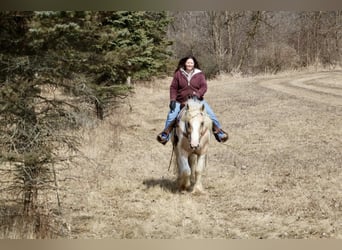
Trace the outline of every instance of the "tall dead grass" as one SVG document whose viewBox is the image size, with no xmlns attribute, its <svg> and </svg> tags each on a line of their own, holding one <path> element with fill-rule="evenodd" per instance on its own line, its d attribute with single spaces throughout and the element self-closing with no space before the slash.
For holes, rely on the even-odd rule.
<svg viewBox="0 0 342 250">
<path fill-rule="evenodd" d="M 282 74 L 253 77 L 223 75 L 209 82 L 209 88 L 206 97 L 224 127 L 230 133 L 230 139 L 226 144 L 210 143 L 209 166 L 204 172 L 203 184 L 208 194 L 200 196 L 178 193 L 175 189 L 175 175 L 168 169 L 172 148 L 170 144 L 162 146 L 155 139 L 156 134 L 162 129 L 168 109 L 168 89 L 171 79 L 161 79 L 154 83 L 146 83 L 135 87 L 135 95 L 126 100 L 105 120 L 84 128 L 76 135 L 82 139 L 81 153 L 85 157 L 72 167 L 66 168 L 57 165 L 59 194 L 61 198 L 61 215 L 64 220 L 64 235 L 59 237 L 71 238 L 162 239 L 253 239 L 262 238 L 273 239 L 342 238 L 342 226 L 339 219 L 342 215 L 341 176 L 341 157 L 339 153 L 341 129 L 340 109 L 261 87 L 258 83 L 265 78 L 283 77 L 282 81 L 299 73 L 291 71 Z M 9 237 L 21 237 L 19 231 L 3 229 Z"/>
</svg>

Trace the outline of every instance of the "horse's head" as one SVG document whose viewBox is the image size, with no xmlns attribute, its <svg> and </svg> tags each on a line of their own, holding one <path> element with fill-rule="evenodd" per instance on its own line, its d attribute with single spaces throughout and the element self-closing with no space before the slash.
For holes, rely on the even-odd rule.
<svg viewBox="0 0 342 250">
<path fill-rule="evenodd" d="M 189 140 L 191 149 L 195 150 L 199 148 L 200 146 L 200 142 L 202 137 L 208 130 L 207 122 L 206 122 L 208 117 L 207 116 L 205 112 L 205 108 L 204 104 L 203 104 L 198 101 L 194 101 L 192 100 L 187 103 L 186 107 L 185 122 L 186 133 Z"/>
</svg>

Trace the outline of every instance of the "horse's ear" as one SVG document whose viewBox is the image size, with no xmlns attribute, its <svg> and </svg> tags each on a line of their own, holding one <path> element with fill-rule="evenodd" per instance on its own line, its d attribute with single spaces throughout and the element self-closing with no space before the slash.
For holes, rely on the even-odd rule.
<svg viewBox="0 0 342 250">
<path fill-rule="evenodd" d="M 205 105 L 203 104 L 202 104 L 201 109 L 202 113 L 205 109 Z"/>
</svg>

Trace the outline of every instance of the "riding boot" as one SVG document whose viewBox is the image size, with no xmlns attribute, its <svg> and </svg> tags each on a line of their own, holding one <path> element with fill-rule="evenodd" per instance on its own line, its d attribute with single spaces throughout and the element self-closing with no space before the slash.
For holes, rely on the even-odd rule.
<svg viewBox="0 0 342 250">
<path fill-rule="evenodd" d="M 227 141 L 229 137 L 227 133 L 223 130 L 217 126 L 213 123 L 212 130 L 216 140 L 219 142 L 223 142 L 222 143 Z"/>
<path fill-rule="evenodd" d="M 169 135 L 175 126 L 177 121 L 177 119 L 174 119 L 170 124 L 169 126 L 165 128 L 162 132 L 157 135 L 157 141 L 164 145 L 168 142 L 169 138 Z"/>
</svg>

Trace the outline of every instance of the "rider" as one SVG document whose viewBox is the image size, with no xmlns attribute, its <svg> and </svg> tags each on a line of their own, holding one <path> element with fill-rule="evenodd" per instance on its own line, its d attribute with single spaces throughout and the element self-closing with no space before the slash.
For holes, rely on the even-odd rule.
<svg viewBox="0 0 342 250">
<path fill-rule="evenodd" d="M 204 73 L 200 69 L 198 62 L 195 57 L 191 56 L 183 58 L 179 61 L 177 69 L 175 71 L 174 76 L 172 82 L 170 86 L 170 105 L 169 103 L 170 110 L 167 117 L 164 130 L 157 135 L 157 140 L 164 145 L 168 142 L 170 133 L 175 124 L 176 119 L 179 112 L 181 108 L 186 102 L 189 98 L 196 97 L 204 104 L 207 113 L 213 122 L 213 132 L 215 137 L 218 142 L 225 142 L 228 138 L 228 134 L 222 130 L 221 126 L 216 116 L 212 110 L 209 105 L 203 98 L 203 97 L 207 90 L 207 85 Z"/>
</svg>

